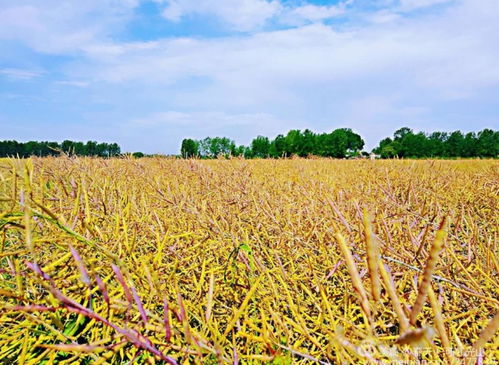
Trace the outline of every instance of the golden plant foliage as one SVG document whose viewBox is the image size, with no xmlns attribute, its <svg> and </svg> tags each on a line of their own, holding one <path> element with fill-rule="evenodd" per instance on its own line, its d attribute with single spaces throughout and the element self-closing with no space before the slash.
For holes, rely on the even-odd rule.
<svg viewBox="0 0 499 365">
<path fill-rule="evenodd" d="M 498 298 L 499 163 L 494 160 L 440 161 L 384 161 L 315 159 L 247 160 L 103 159 L 60 157 L 28 160 L 0 159 L 0 363 L 39 364 L 135 364 L 316 363 L 322 364 L 422 362 L 451 363 L 492 363 L 498 356 Z"/>
<path fill-rule="evenodd" d="M 368 267 L 371 283 L 371 293 L 376 303 L 380 300 L 380 289 L 379 266 L 379 249 L 377 244 L 373 237 L 372 227 L 372 223 L 370 222 L 370 218 L 366 209 L 364 209 L 363 215 L 363 219 L 365 234 L 365 238 L 367 261 Z"/>
<path fill-rule="evenodd" d="M 441 251 L 446 234 L 446 217 L 441 222 L 434 241 L 431 247 L 425 267 L 420 285 L 419 284 L 418 294 L 410 315 L 410 323 L 414 325 L 416 322 L 416 318 L 422 309 L 430 288 L 433 273 L 439 258 L 440 251 Z"/>
</svg>

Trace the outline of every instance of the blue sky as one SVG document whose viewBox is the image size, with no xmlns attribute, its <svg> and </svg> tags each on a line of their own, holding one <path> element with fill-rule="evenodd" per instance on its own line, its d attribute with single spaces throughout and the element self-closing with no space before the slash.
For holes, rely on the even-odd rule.
<svg viewBox="0 0 499 365">
<path fill-rule="evenodd" d="M 418 130 L 476 130 L 499 127 L 499 0 L 315 0 L 69 0 L 0 0 L 0 139 L 35 140 L 91 140 L 118 142 L 125 151 L 143 151 L 149 153 L 177 153 L 183 137 L 202 138 L 209 136 L 227 136 L 247 145 L 256 135 L 274 136 L 295 128 L 307 128 L 320 132 L 348 126 L 363 136 L 369 149 L 402 125 Z"/>
</svg>

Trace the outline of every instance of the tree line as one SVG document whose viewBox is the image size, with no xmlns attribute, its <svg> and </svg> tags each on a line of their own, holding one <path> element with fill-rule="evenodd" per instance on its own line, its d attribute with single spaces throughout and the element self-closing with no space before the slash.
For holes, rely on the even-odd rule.
<svg viewBox="0 0 499 365">
<path fill-rule="evenodd" d="M 330 133 L 315 133 L 307 129 L 303 131 L 297 130 L 291 130 L 285 135 L 280 134 L 273 141 L 267 137 L 259 136 L 253 139 L 249 146 L 236 146 L 234 141 L 226 137 L 210 137 L 200 140 L 187 138 L 182 141 L 180 154 L 184 158 L 215 158 L 221 156 L 242 156 L 246 158 L 274 158 L 289 157 L 295 155 L 302 157 L 313 155 L 325 157 L 344 158 L 362 156 L 366 157 L 370 154 L 363 150 L 364 142 L 361 136 L 347 128 L 335 129 Z M 465 134 L 460 131 L 448 132 L 434 132 L 429 134 L 424 132 L 415 133 L 412 129 L 404 127 L 397 130 L 392 137 L 381 140 L 379 144 L 372 152 L 382 158 L 442 158 L 465 157 L 499 157 L 499 132 L 489 129 Z"/>
<path fill-rule="evenodd" d="M 364 141 L 360 135 L 347 128 L 340 128 L 328 133 L 315 133 L 310 130 L 290 130 L 286 135 L 280 134 L 273 139 L 263 136 L 255 137 L 248 146 L 238 145 L 232 140 L 226 137 L 210 137 L 200 140 L 187 138 L 182 141 L 180 155 L 184 158 L 216 158 L 220 156 L 231 156 L 249 158 L 284 158 L 296 155 L 301 157 L 314 156 L 344 158 L 369 155 L 364 149 Z M 491 129 L 484 129 L 478 132 L 464 133 L 458 130 L 453 132 L 437 132 L 430 133 L 420 132 L 416 133 L 407 126 L 396 130 L 392 137 L 383 138 L 372 152 L 382 158 L 436 158 L 475 157 L 494 158 L 499 157 L 499 132 Z M 61 143 L 29 141 L 24 143 L 13 140 L 0 141 L 0 157 L 17 156 L 21 157 L 38 156 L 56 156 L 62 152 L 69 155 L 107 157 L 119 156 L 122 148 L 116 143 L 99 143 L 95 141 L 81 142 L 66 140 Z M 136 152 L 131 155 L 137 157 L 144 157 L 144 153 Z"/>
<path fill-rule="evenodd" d="M 470 132 L 465 134 L 458 130 L 450 133 L 437 131 L 430 134 L 422 132 L 416 133 L 410 128 L 404 127 L 399 129 L 394 133 L 393 138 L 388 137 L 380 141 L 379 145 L 372 151 L 381 157 L 386 158 L 400 157 L 401 158 L 431 158 L 435 157 L 440 158 L 467 157 L 499 157 L 499 132 L 488 129 L 484 129 L 476 133 Z"/>
<path fill-rule="evenodd" d="M 20 142 L 13 140 L 8 140 L 4 141 L 0 141 L 0 157 L 6 157 L 17 156 L 21 157 L 38 156 L 42 157 L 59 155 L 61 151 L 69 155 L 84 156 L 111 157 L 120 155 L 121 149 L 117 143 L 99 143 L 95 141 L 81 142 L 66 140 L 61 143 L 44 141 L 40 142 L 36 141 Z"/>
<path fill-rule="evenodd" d="M 202 140 L 184 139 L 181 145 L 181 156 L 185 158 L 199 157 L 202 158 L 212 158 L 220 156 L 242 156 L 246 158 L 275 158 L 288 157 L 295 155 L 302 157 L 313 155 L 327 157 L 343 158 L 356 155 L 361 151 L 364 146 L 364 141 L 361 136 L 355 133 L 349 128 L 334 129 L 331 133 L 315 133 L 307 129 L 303 131 L 299 130 L 291 130 L 285 135 L 280 134 L 272 140 L 264 136 L 258 136 L 253 140 L 249 146 L 241 145 L 237 147 L 234 141 L 226 137 L 208 137 Z"/>
</svg>

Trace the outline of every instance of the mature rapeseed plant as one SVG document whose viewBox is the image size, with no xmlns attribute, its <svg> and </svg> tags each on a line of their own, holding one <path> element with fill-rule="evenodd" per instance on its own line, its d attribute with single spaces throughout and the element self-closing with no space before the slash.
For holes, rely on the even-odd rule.
<svg viewBox="0 0 499 365">
<path fill-rule="evenodd" d="M 93 159 L 64 157 L 26 160 L 5 159 L 0 161 L 0 363 L 40 364 L 89 363 L 311 363 L 394 363 L 432 361 L 444 363 L 492 363 L 498 358 L 498 306 L 498 162 L 493 160 L 445 161 L 357 161 L 321 159 L 253 160 Z"/>
</svg>

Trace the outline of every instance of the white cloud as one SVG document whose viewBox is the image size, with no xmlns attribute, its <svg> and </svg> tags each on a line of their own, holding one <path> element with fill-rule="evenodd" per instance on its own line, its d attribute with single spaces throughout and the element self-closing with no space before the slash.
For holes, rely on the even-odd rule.
<svg viewBox="0 0 499 365">
<path fill-rule="evenodd" d="M 393 23 L 397 21 L 403 21 L 404 19 L 402 15 L 391 9 L 383 9 L 369 14 L 365 16 L 365 17 L 369 23 L 378 24 L 386 24 Z"/>
<path fill-rule="evenodd" d="M 423 8 L 432 6 L 437 5 L 453 2 L 457 0 L 400 0 L 400 10 L 405 11 L 410 11 Z"/>
<path fill-rule="evenodd" d="M 55 84 L 60 85 L 66 86 L 81 87 L 85 87 L 89 86 L 89 82 L 84 81 L 70 80 L 62 80 L 60 81 L 56 81 Z"/>
<path fill-rule="evenodd" d="M 281 3 L 277 0 L 273 0 L 269 1 L 265 0 L 169 0 L 166 7 L 163 12 L 163 16 L 167 19 L 173 21 L 178 21 L 184 16 L 190 14 L 199 14 L 215 16 L 225 22 L 233 29 L 241 31 L 248 31 L 262 26 L 269 19 L 276 15 L 281 10 Z"/>
<path fill-rule="evenodd" d="M 304 5 L 293 9 L 289 11 L 291 15 L 295 15 L 301 18 L 309 20 L 314 21 L 330 18 L 344 13 L 345 11 L 343 7 L 337 6 L 326 6 L 308 5 Z"/>
<path fill-rule="evenodd" d="M 3 0 L 0 9 L 0 40 L 7 40 L 21 42 L 39 52 L 50 53 L 64 53 L 77 51 L 83 46 L 98 42 L 108 37 L 123 26 L 126 21 L 130 19 L 133 14 L 133 10 L 138 4 L 140 0 L 126 0 L 122 1 L 110 0 L 63 1 L 55 0 L 45 0 L 41 3 L 33 0 Z"/>
<path fill-rule="evenodd" d="M 337 17 L 346 13 L 348 6 L 353 3 L 353 0 L 347 0 L 338 3 L 338 4 L 326 6 L 326 5 L 321 6 L 319 5 L 307 4 L 295 7 L 285 7 L 281 13 L 279 19 L 282 23 L 296 25 L 306 24 L 310 22 L 318 22 Z"/>
<path fill-rule="evenodd" d="M 318 22 L 344 14 L 348 5 L 352 4 L 354 0 L 346 0 L 334 5 L 327 6 L 323 6 L 306 3 L 296 6 L 283 4 L 280 0 L 156 0 L 161 3 L 166 2 L 166 7 L 163 11 L 163 16 L 170 21 L 178 22 L 185 16 L 192 14 L 210 15 L 216 17 L 226 24 L 232 29 L 239 31 L 249 31 L 258 30 L 267 23 L 271 18 L 281 23 L 289 25 L 300 25 L 312 22 Z"/>
<path fill-rule="evenodd" d="M 305 86 L 322 85 L 326 83 L 357 83 L 366 80 L 382 83 L 386 80 L 395 80 L 415 89 L 428 88 L 432 93 L 441 95 L 452 94 L 456 88 L 463 94 L 468 94 L 477 88 L 499 83 L 499 48 L 489 46 L 499 39 L 499 26 L 495 21 L 494 15 L 499 15 L 494 0 L 485 0 L 481 3 L 488 11 L 470 1 L 462 6 L 445 12 L 440 15 L 414 19 L 397 18 L 397 22 L 375 23 L 345 30 L 338 30 L 322 24 L 317 24 L 279 31 L 259 33 L 242 37 L 232 37 L 213 39 L 195 39 L 181 38 L 120 45 L 103 45 L 87 51 L 93 61 L 83 78 L 94 78 L 98 81 L 117 82 L 145 81 L 170 84 L 193 77 L 206 77 L 215 88 L 226 91 L 220 98 L 226 100 L 228 95 L 235 101 L 256 103 L 289 94 L 289 90 Z"/>
<path fill-rule="evenodd" d="M 27 80 L 28 80 L 42 76 L 42 72 L 30 70 L 14 68 L 2 68 L 4 69 L 0 69 L 0 76 L 5 76 L 12 79 Z"/>
</svg>

